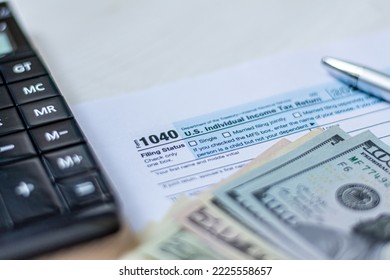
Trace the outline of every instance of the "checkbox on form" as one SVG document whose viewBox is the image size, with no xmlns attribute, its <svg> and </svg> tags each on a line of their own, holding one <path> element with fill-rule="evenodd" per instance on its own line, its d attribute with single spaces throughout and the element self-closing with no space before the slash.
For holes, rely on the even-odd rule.
<svg viewBox="0 0 390 280">
<path fill-rule="evenodd" d="M 190 141 L 188 142 L 189 146 L 194 147 L 192 146 L 197 146 L 198 143 L 195 141 Z"/>
<path fill-rule="evenodd" d="M 221 134 L 223 135 L 222 136 L 225 138 L 231 137 L 231 134 L 229 132 L 225 132 Z"/>
<path fill-rule="evenodd" d="M 295 112 L 294 114 L 293 112 L 293 116 L 296 118 L 298 118 L 302 116 L 299 112 Z"/>
</svg>

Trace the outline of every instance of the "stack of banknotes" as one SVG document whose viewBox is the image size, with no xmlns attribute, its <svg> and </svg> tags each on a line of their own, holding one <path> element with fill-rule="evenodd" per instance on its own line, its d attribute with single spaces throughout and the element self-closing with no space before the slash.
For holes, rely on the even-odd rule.
<svg viewBox="0 0 390 280">
<path fill-rule="evenodd" d="M 140 236 L 140 245 L 134 250 L 123 256 L 124 259 L 318 259 L 390 259 L 390 148 L 368 131 L 352 137 L 336 126 L 325 130 L 314 130 L 303 137 L 293 142 L 281 140 L 236 173 L 217 184 L 211 189 L 195 198 L 179 198 L 167 214 L 165 219 L 159 223 L 150 225 Z"/>
</svg>

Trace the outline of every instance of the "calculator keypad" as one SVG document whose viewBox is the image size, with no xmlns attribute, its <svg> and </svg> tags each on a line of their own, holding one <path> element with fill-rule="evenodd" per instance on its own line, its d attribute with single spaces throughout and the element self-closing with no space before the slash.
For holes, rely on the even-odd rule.
<svg viewBox="0 0 390 280">
<path fill-rule="evenodd" d="M 65 218 L 69 222 L 73 215 L 79 215 L 85 209 L 89 211 L 95 207 L 106 204 L 113 203 L 113 197 L 89 147 L 72 114 L 61 94 L 37 57 L 28 57 L 17 61 L 0 64 L 3 85 L 0 86 L 0 251 L 2 234 L 15 230 L 27 228 L 36 222 L 57 217 Z"/>
<path fill-rule="evenodd" d="M 62 196 L 63 209 L 79 207 L 90 201 L 98 200 L 100 201 L 109 200 L 110 196 L 105 194 L 101 190 L 102 183 L 96 163 L 75 120 L 64 99 L 56 88 L 42 65 L 35 56 L 0 65 L 0 69 L 5 81 L 0 92 L 0 106 L 6 108 L 0 109 L 0 194 L 13 223 L 19 223 L 32 217 L 58 212 Z"/>
</svg>

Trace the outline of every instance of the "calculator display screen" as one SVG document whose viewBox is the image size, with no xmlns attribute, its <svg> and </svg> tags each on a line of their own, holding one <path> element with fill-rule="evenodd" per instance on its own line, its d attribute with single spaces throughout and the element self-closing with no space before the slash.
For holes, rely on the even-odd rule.
<svg viewBox="0 0 390 280">
<path fill-rule="evenodd" d="M 13 51 L 13 48 L 9 37 L 7 33 L 8 32 L 2 31 L 4 32 L 0 32 L 0 56 L 11 52 Z"/>
</svg>

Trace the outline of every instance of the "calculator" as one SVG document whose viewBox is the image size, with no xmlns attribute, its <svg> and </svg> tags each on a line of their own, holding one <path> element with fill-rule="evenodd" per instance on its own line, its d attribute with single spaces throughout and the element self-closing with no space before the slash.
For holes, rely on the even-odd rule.
<svg viewBox="0 0 390 280">
<path fill-rule="evenodd" d="M 0 3 L 0 259 L 27 259 L 42 253 L 115 232 L 119 229 L 118 207 L 114 197 L 112 188 L 89 144 L 64 98 L 38 54 L 34 50 L 15 19 L 6 3 Z"/>
</svg>

